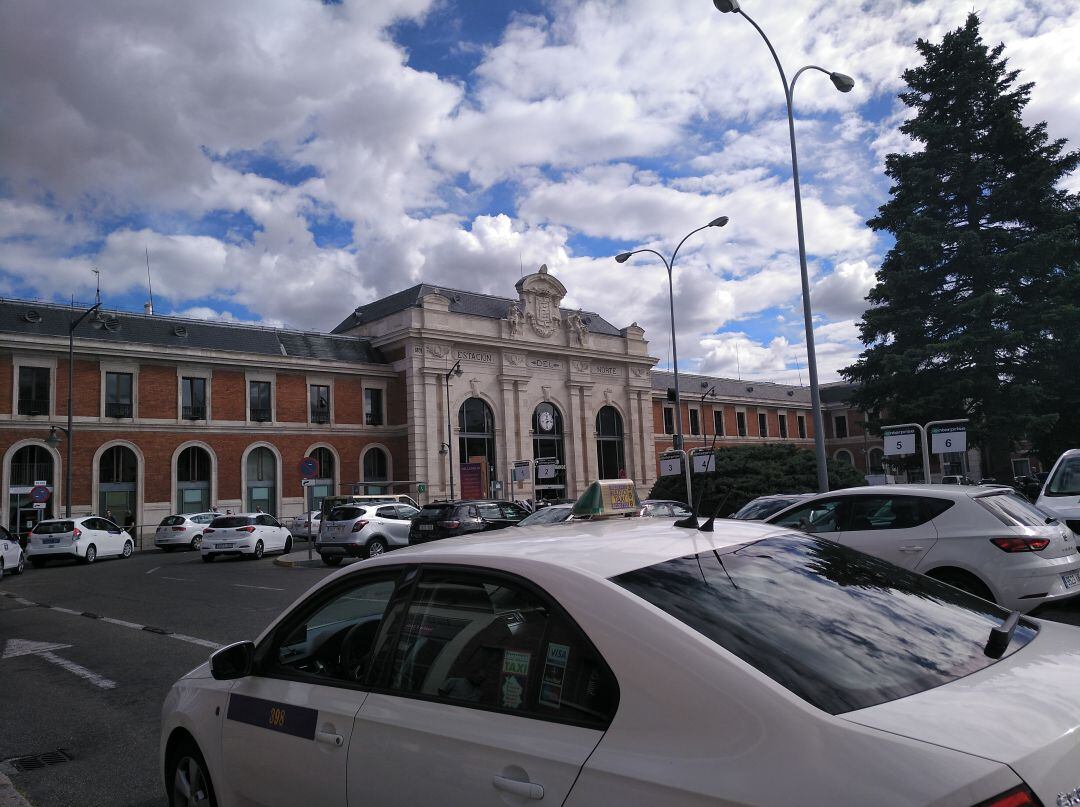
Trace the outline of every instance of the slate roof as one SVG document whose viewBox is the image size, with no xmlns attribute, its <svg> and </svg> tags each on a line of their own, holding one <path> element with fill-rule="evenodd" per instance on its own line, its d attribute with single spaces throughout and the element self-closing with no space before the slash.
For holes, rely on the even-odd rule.
<svg viewBox="0 0 1080 807">
<path fill-rule="evenodd" d="M 419 307 L 424 296 L 433 293 L 439 293 L 451 299 L 449 310 L 454 313 L 497 319 L 505 318 L 510 305 L 516 304 L 519 300 L 439 287 L 424 282 L 412 287 L 360 306 L 334 329 L 332 333 L 341 333 L 362 324 L 376 321 L 411 307 Z M 594 312 L 581 311 L 589 332 L 603 335 L 620 336 L 620 330 Z M 560 308 L 563 315 L 578 313 L 576 309 Z"/>
<path fill-rule="evenodd" d="M 749 401 L 766 401 L 778 403 L 794 403 L 810 406 L 810 391 L 808 387 L 804 387 L 757 380 L 742 380 L 684 373 L 680 373 L 679 382 L 681 396 L 692 401 L 698 398 L 711 387 L 715 387 L 718 399 L 745 399 Z M 653 370 L 651 374 L 651 385 L 653 390 L 664 391 L 674 387 L 674 373 L 663 370 Z"/>
<path fill-rule="evenodd" d="M 385 365 L 386 360 L 367 339 L 236 324 L 116 311 L 103 306 L 106 317 L 116 319 L 119 325 L 114 329 L 93 327 L 89 318 L 78 326 L 76 337 L 81 340 L 90 339 L 107 343 L 151 345 L 174 350 L 190 349 L 240 352 L 279 357 L 332 360 Z M 0 299 L 0 332 L 67 338 L 70 324 L 85 308 L 73 310 L 65 306 L 33 301 Z"/>
</svg>

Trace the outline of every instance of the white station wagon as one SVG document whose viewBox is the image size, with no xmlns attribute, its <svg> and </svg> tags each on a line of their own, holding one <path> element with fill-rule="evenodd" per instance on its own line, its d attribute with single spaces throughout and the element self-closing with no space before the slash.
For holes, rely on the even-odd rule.
<svg viewBox="0 0 1080 807">
<path fill-rule="evenodd" d="M 102 517 L 88 516 L 69 519 L 51 519 L 38 522 L 31 531 L 26 549 L 26 556 L 35 568 L 40 568 L 51 560 L 67 560 L 74 559 L 84 563 L 93 563 L 100 557 L 115 556 L 129 558 L 135 549 L 131 536 L 114 523 Z"/>
<path fill-rule="evenodd" d="M 713 532 L 678 527 L 658 519 L 620 519 L 508 530 L 433 542 L 346 567 L 313 587 L 253 641 L 230 645 L 174 684 L 163 705 L 160 764 L 171 805 L 430 805 L 496 807 L 542 802 L 566 807 L 748 804 L 1003 807 L 1065 804 L 1080 784 L 1080 629 L 1014 614 L 970 594 L 827 540 L 761 524 L 723 520 Z"/>
</svg>

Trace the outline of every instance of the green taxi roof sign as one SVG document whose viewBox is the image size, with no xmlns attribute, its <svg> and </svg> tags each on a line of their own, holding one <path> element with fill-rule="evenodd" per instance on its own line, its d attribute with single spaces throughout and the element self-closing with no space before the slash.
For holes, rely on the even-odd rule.
<svg viewBox="0 0 1080 807">
<path fill-rule="evenodd" d="M 593 481 L 572 507 L 572 516 L 579 518 L 599 518 L 619 516 L 638 515 L 641 507 L 634 482 L 627 479 Z"/>
</svg>

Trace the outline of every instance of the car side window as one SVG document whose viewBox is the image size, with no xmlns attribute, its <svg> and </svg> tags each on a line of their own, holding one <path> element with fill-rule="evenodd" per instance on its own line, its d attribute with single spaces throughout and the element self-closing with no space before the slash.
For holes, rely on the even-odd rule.
<svg viewBox="0 0 1080 807">
<path fill-rule="evenodd" d="M 397 520 L 397 508 L 394 506 L 384 506 L 377 509 L 375 515 L 380 518 L 393 520 Z"/>
<path fill-rule="evenodd" d="M 502 513 L 499 507 L 496 503 L 489 502 L 477 505 L 480 517 L 490 520 L 498 520 L 503 518 Z"/>
<path fill-rule="evenodd" d="M 501 509 L 503 518 L 511 520 L 518 521 L 529 515 L 527 511 L 515 504 L 508 502 L 500 502 L 499 505 Z"/>
<path fill-rule="evenodd" d="M 774 519 L 769 519 L 769 523 L 793 528 L 808 533 L 834 532 L 840 529 L 843 499 L 836 498 L 813 501 L 795 509 Z"/>
<path fill-rule="evenodd" d="M 924 524 L 931 516 L 920 504 L 920 498 L 909 496 L 855 496 L 850 499 L 850 510 L 845 531 L 887 530 L 912 528 Z"/>
<path fill-rule="evenodd" d="M 398 571 L 393 573 L 362 577 L 329 595 L 317 595 L 314 600 L 298 607 L 296 619 L 289 618 L 275 634 L 265 656 L 266 672 L 279 676 L 313 678 L 324 684 L 342 683 L 357 684 L 364 680 L 384 615 L 394 593 Z"/>
<path fill-rule="evenodd" d="M 618 687 L 613 675 L 587 639 L 569 619 L 532 590 L 501 577 L 449 570 L 430 570 L 422 573 L 387 670 L 387 686 L 396 693 L 452 704 L 606 728 L 618 703 Z"/>
<path fill-rule="evenodd" d="M 397 506 L 398 514 L 398 518 L 404 520 L 410 520 L 416 516 L 417 516 L 420 511 L 418 509 L 406 504 L 401 504 Z"/>
</svg>

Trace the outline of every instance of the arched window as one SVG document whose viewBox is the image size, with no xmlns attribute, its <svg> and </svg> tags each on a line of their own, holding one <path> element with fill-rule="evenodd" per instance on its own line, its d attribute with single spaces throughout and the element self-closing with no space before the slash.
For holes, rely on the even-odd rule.
<svg viewBox="0 0 1080 807">
<path fill-rule="evenodd" d="M 176 499 L 179 513 L 195 513 L 208 511 L 211 505 L 211 488 L 212 466 L 211 457 L 205 449 L 197 446 L 190 446 L 181 452 L 177 459 L 177 473 L 176 480 L 177 494 Z"/>
<path fill-rule="evenodd" d="M 99 515 L 109 518 L 117 524 L 125 527 L 134 525 L 137 508 L 137 494 L 138 460 L 133 450 L 127 446 L 117 445 L 109 448 L 102 454 L 99 463 Z"/>
<path fill-rule="evenodd" d="M 533 448 L 534 459 L 554 459 L 555 463 L 552 468 L 548 462 L 534 467 L 535 478 L 534 480 L 537 499 L 560 499 L 566 496 L 566 480 L 563 418 L 558 408 L 551 403 L 543 402 L 536 407 L 532 416 Z"/>
<path fill-rule="evenodd" d="M 277 492 L 277 464 L 275 454 L 266 446 L 259 446 L 248 454 L 246 462 L 246 508 L 248 512 L 260 511 L 276 516 Z"/>
<path fill-rule="evenodd" d="M 836 453 L 834 458 L 838 461 L 846 463 L 854 468 L 854 460 L 852 454 L 846 450 L 841 450 Z"/>
<path fill-rule="evenodd" d="M 382 448 L 375 447 L 370 449 L 364 454 L 363 465 L 364 483 L 388 481 L 389 477 L 389 461 L 386 453 Z"/>
<path fill-rule="evenodd" d="M 596 418 L 597 456 L 598 479 L 626 478 L 623 424 L 621 414 L 613 407 L 609 405 L 601 408 Z"/>
<path fill-rule="evenodd" d="M 318 476 L 310 488 L 311 506 L 313 510 L 320 510 L 323 499 L 327 496 L 332 495 L 336 492 L 334 483 L 335 473 L 335 459 L 333 454 L 327 447 L 318 447 L 311 451 L 310 456 L 315 459 L 318 464 Z"/>
<path fill-rule="evenodd" d="M 478 498 L 488 496 L 496 470 L 495 421 L 492 411 L 485 401 L 477 397 L 473 397 L 466 400 L 459 409 L 459 463 L 471 466 L 479 461 L 480 466 L 486 465 L 486 470 L 481 466 L 479 478 L 472 474 L 462 473 L 460 494 L 462 498 Z"/>
<path fill-rule="evenodd" d="M 53 459 L 52 455 L 43 445 L 26 445 L 16 451 L 11 459 L 9 475 L 9 488 L 8 529 L 13 534 L 27 534 L 39 520 L 53 517 L 54 513 L 52 497 L 45 504 L 45 509 L 35 509 L 30 493 L 37 482 L 42 482 L 55 493 Z"/>
</svg>

